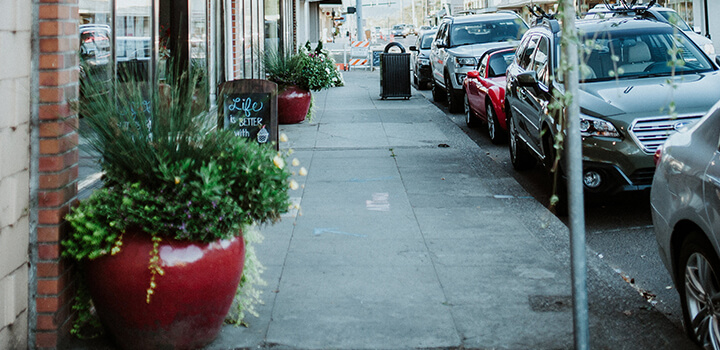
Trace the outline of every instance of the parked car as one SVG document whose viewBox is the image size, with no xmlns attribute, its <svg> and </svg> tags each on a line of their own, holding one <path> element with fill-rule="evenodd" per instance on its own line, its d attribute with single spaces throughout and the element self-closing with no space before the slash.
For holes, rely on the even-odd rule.
<svg viewBox="0 0 720 350">
<path fill-rule="evenodd" d="M 433 76 L 433 99 L 438 102 L 446 100 L 449 111 L 454 113 L 462 111 L 464 94 L 463 83 L 466 73 L 476 67 L 478 60 L 486 50 L 495 48 L 516 45 L 524 32 L 527 28 L 527 24 L 516 14 L 510 11 L 454 17 L 445 17 L 439 26 L 436 38 L 431 47 L 430 58 Z"/>
<path fill-rule="evenodd" d="M 717 298 L 720 292 L 720 187 L 720 102 L 708 114 L 689 129 L 672 135 L 658 151 L 658 163 L 654 178 L 650 197 L 653 223 L 661 259 L 672 277 L 680 298 L 684 324 L 687 334 L 704 349 L 719 349 L 720 329 L 717 324 L 718 313 Z"/>
<path fill-rule="evenodd" d="M 81 68 L 81 74 L 107 74 L 111 72 L 110 65 L 112 49 L 111 46 L 111 29 L 109 25 L 99 24 L 84 24 L 79 26 L 80 38 L 80 58 L 82 63 Z M 93 72 L 86 72 L 89 68 Z"/>
<path fill-rule="evenodd" d="M 429 32 L 424 32 L 417 37 L 415 45 L 408 47 L 412 54 L 411 56 L 411 60 L 413 79 L 414 84 L 420 89 L 430 88 L 432 83 L 432 76 L 429 58 L 431 44 L 435 36 L 435 32 L 427 31 Z"/>
<path fill-rule="evenodd" d="M 681 30 L 707 54 L 712 58 L 715 54 L 715 49 L 712 41 L 708 38 L 694 31 L 682 18 L 676 11 L 670 8 L 655 5 L 642 12 L 644 16 L 663 22 L 673 24 Z M 593 19 L 603 18 L 618 13 L 614 8 L 609 9 L 605 4 L 598 4 L 586 14 L 584 18 Z M 638 7 L 643 8 L 640 4 Z"/>
<path fill-rule="evenodd" d="M 416 35 L 418 34 L 415 27 L 411 24 L 409 24 L 405 26 L 404 32 L 406 36 L 409 35 Z"/>
<path fill-rule="evenodd" d="M 487 124 L 488 134 L 492 142 L 497 144 L 505 140 L 507 128 L 504 109 L 505 97 L 505 81 L 506 69 L 512 62 L 515 56 L 515 48 L 490 49 L 480 58 L 477 69 L 468 72 L 463 85 L 465 93 L 464 103 L 467 127 L 476 127 L 481 120 Z"/>
<path fill-rule="evenodd" d="M 405 29 L 406 25 L 404 24 L 396 24 L 398 25 L 394 25 L 391 30 L 391 35 L 396 36 L 402 36 L 404 39 L 407 35 Z"/>
<path fill-rule="evenodd" d="M 432 29 L 432 27 L 428 25 L 423 25 L 419 27 L 418 32 L 420 33 L 424 31 L 427 31 Z"/>
<path fill-rule="evenodd" d="M 583 164 L 583 179 L 586 196 L 607 196 L 623 191 L 646 190 L 650 188 L 654 171 L 653 153 L 678 127 L 698 121 L 720 98 L 720 70 L 688 37 L 671 25 L 640 16 L 630 15 L 603 19 L 581 20 L 576 22 L 582 46 L 579 51 L 587 53 L 580 65 L 580 81 L 577 99 L 580 106 Z M 556 20 L 547 18 L 526 32 L 507 73 L 506 100 L 505 112 L 508 119 L 509 145 L 512 165 L 518 170 L 528 169 L 538 161 L 549 169 L 556 158 L 555 140 L 563 132 L 563 110 L 553 108 L 564 89 L 557 73 L 560 53 L 560 26 Z M 560 158 L 559 175 L 563 174 L 565 156 Z M 679 49 L 681 55 L 672 56 Z M 564 200 L 558 207 L 563 210 Z"/>
</svg>

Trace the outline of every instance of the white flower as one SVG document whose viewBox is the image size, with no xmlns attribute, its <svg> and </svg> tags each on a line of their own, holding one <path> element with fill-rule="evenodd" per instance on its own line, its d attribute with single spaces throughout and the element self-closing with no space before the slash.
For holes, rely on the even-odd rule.
<svg viewBox="0 0 720 350">
<path fill-rule="evenodd" d="M 274 165 L 278 167 L 279 169 L 283 169 L 285 165 L 285 163 L 283 159 L 278 155 L 276 155 L 273 159 L 273 161 Z"/>
<path fill-rule="evenodd" d="M 299 188 L 299 184 L 294 180 L 290 180 L 289 185 L 290 189 L 293 190 L 297 190 Z"/>
<path fill-rule="evenodd" d="M 295 157 L 292 161 L 292 166 L 298 166 L 300 165 L 300 161 L 296 158 Z"/>
<path fill-rule="evenodd" d="M 288 138 L 286 134 L 285 133 L 281 133 L 279 136 L 279 141 L 282 142 L 288 142 Z"/>
<path fill-rule="evenodd" d="M 305 167 L 301 167 L 299 171 L 299 175 L 301 176 L 305 176 L 307 175 L 307 171 Z"/>
</svg>

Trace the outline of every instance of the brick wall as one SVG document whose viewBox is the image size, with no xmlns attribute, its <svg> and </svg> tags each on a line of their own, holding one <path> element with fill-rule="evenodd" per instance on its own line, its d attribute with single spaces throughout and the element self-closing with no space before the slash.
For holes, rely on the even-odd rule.
<svg viewBox="0 0 720 350">
<path fill-rule="evenodd" d="M 39 0 L 39 92 L 39 168 L 38 219 L 37 289 L 36 306 L 37 316 L 34 342 L 38 349 L 57 348 L 69 334 L 70 302 L 74 294 L 74 288 L 71 266 L 60 257 L 60 242 L 68 228 L 63 218 L 75 200 L 77 192 L 78 162 L 78 136 L 75 129 L 78 125 L 78 118 L 66 102 L 78 97 L 78 53 L 79 48 L 78 25 L 78 0 Z"/>
<path fill-rule="evenodd" d="M 27 347 L 28 315 L 28 262 L 30 191 L 30 107 L 32 2 L 26 0 L 0 0 L 0 45 L 3 49 L 0 53 L 0 105 L 2 109 L 0 116 L 0 349 L 22 349 Z"/>
</svg>

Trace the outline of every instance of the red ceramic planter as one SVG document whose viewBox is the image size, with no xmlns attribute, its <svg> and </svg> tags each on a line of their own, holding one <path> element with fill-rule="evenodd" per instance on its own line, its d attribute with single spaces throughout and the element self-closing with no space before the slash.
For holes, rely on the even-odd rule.
<svg viewBox="0 0 720 350">
<path fill-rule="evenodd" d="M 195 349 L 212 342 L 218 334 L 231 305 L 240 280 L 244 262 L 245 249 L 242 237 L 205 244 L 163 239 L 159 247 L 160 266 L 166 273 L 155 277 L 156 287 L 150 303 L 146 303 L 146 294 L 151 278 L 151 273 L 148 267 L 152 243 L 148 234 L 125 232 L 121 252 L 113 256 L 105 256 L 85 263 L 86 280 L 99 318 L 118 346 L 124 349 Z"/>
<path fill-rule="evenodd" d="M 311 101 L 311 92 L 295 86 L 288 86 L 281 90 L 278 95 L 278 124 L 292 124 L 302 122 L 308 113 Z"/>
</svg>

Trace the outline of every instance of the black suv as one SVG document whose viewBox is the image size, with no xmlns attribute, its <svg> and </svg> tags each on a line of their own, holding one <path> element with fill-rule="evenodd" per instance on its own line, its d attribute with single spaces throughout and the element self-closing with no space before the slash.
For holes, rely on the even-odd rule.
<svg viewBox="0 0 720 350">
<path fill-rule="evenodd" d="M 656 21 L 636 13 L 630 16 L 615 16 L 604 19 L 579 20 L 576 24 L 580 38 L 581 61 L 579 65 L 580 79 L 578 101 L 580 106 L 583 164 L 583 180 L 586 195 L 598 194 L 604 196 L 624 191 L 649 189 L 654 171 L 653 154 L 671 133 L 700 119 L 720 98 L 720 73 L 716 64 L 681 31 L 669 24 Z M 560 121 L 563 111 L 553 107 L 556 97 L 563 94 L 562 76 L 557 75 L 560 58 L 560 26 L 553 18 L 544 18 L 524 34 L 513 62 L 507 69 L 506 106 L 509 134 L 509 145 L 512 165 L 518 170 L 528 169 L 538 161 L 550 169 L 556 154 L 555 141 L 564 128 Z M 563 168 L 561 156 L 560 175 Z"/>
</svg>

